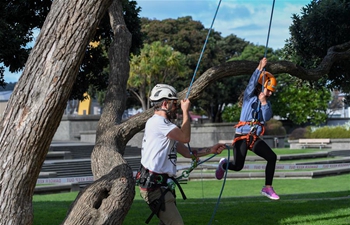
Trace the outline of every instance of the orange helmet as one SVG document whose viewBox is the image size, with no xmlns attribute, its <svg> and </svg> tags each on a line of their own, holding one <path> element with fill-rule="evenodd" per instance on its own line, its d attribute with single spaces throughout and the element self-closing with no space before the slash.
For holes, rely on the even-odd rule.
<svg viewBox="0 0 350 225">
<path fill-rule="evenodd" d="M 260 74 L 259 78 L 258 83 L 262 85 L 264 81 L 264 88 L 265 88 L 273 92 L 276 90 L 277 82 L 275 77 L 270 73 L 266 71 L 264 71 Z"/>
</svg>

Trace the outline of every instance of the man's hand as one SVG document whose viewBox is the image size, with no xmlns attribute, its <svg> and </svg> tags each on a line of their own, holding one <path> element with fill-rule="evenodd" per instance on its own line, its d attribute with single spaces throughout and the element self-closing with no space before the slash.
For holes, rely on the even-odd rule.
<svg viewBox="0 0 350 225">
<path fill-rule="evenodd" d="M 211 151 L 209 151 L 213 154 L 221 154 L 221 153 L 224 149 L 228 149 L 227 148 L 225 144 L 218 143 L 211 147 Z"/>
</svg>

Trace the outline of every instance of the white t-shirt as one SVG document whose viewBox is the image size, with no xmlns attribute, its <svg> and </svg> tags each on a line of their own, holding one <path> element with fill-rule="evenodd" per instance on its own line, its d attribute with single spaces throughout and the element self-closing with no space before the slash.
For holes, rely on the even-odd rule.
<svg viewBox="0 0 350 225">
<path fill-rule="evenodd" d="M 177 158 L 176 151 L 176 147 L 177 141 L 170 139 L 166 137 L 168 133 L 176 127 L 176 125 L 172 123 L 167 119 L 161 116 L 155 114 L 148 120 L 145 126 L 145 130 L 142 144 L 141 155 L 141 164 L 146 168 L 156 173 L 163 174 L 167 174 L 172 177 L 176 175 L 176 162 Z"/>
</svg>

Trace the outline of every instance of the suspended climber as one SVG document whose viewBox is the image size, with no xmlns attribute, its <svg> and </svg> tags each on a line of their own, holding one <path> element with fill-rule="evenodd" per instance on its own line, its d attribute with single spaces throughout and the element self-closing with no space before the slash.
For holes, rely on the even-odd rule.
<svg viewBox="0 0 350 225">
<path fill-rule="evenodd" d="M 192 151 L 183 144 L 190 142 L 191 133 L 191 129 L 189 111 L 191 105 L 189 99 L 181 100 L 181 109 L 183 113 L 183 121 L 180 128 L 170 121 L 176 118 L 177 104 L 178 99 L 176 90 L 172 86 L 164 84 L 158 84 L 152 89 L 150 98 L 152 106 L 154 107 L 154 114 L 146 123 L 141 152 L 141 167 L 137 174 L 136 179 L 140 189 L 140 196 L 144 199 L 151 209 L 152 213 L 146 221 L 148 224 L 153 215 L 157 215 L 161 224 L 174 225 L 184 225 L 183 220 L 177 208 L 175 200 L 175 187 L 178 187 L 184 199 L 186 198 L 176 178 L 176 168 L 177 152 L 186 157 L 195 160 L 199 157 L 211 154 L 219 154 L 227 147 L 223 144 L 217 144 L 209 148 L 205 148 Z"/>
<path fill-rule="evenodd" d="M 277 84 L 275 77 L 270 73 L 264 70 L 268 60 L 264 57 L 260 62 L 258 66 L 252 75 L 240 101 L 242 108 L 239 123 L 234 127 L 236 128 L 233 143 L 233 160 L 229 162 L 225 157 L 221 159 L 215 175 L 218 180 L 222 179 L 227 168 L 230 170 L 238 171 L 242 170 L 246 158 L 247 150 L 250 150 L 267 161 L 265 172 L 265 184 L 260 193 L 273 200 L 278 200 L 279 196 L 275 192 L 272 186 L 277 157 L 273 150 L 262 139 L 258 138 L 264 134 L 264 122 L 270 120 L 273 114 L 271 106 L 268 99 L 275 91 Z"/>
</svg>

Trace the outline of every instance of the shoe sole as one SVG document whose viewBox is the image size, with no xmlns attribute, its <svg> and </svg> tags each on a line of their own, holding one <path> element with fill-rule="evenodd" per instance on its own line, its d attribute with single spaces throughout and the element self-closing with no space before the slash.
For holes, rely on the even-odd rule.
<svg viewBox="0 0 350 225">
<path fill-rule="evenodd" d="M 279 200 L 279 198 L 276 198 L 272 197 L 264 192 L 261 192 L 261 194 L 267 197 L 272 200 Z"/>
<path fill-rule="evenodd" d="M 221 180 L 224 176 L 224 175 L 220 178 L 217 177 L 217 174 L 215 174 L 215 177 L 217 180 Z"/>
</svg>

